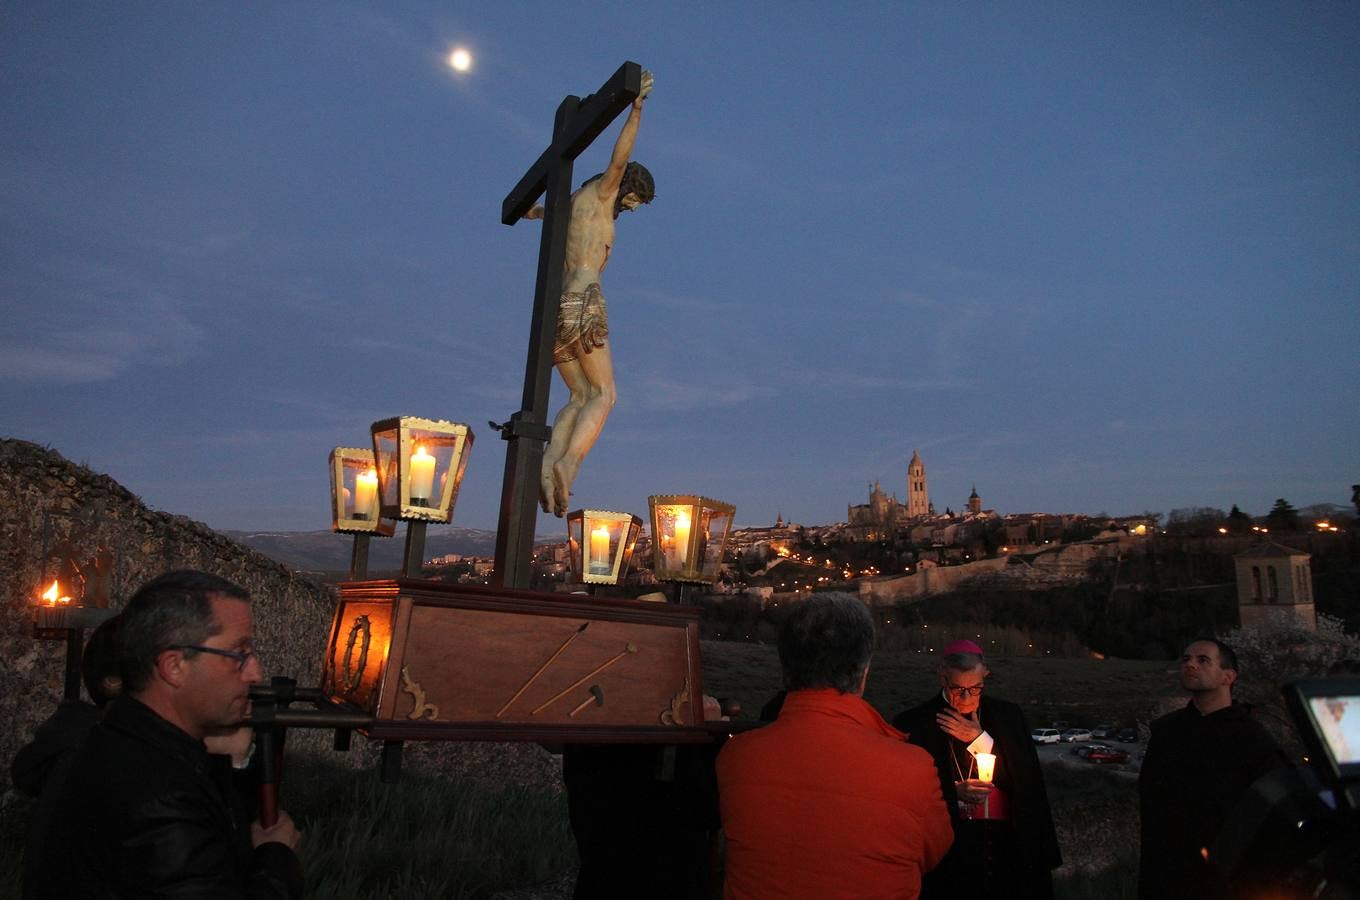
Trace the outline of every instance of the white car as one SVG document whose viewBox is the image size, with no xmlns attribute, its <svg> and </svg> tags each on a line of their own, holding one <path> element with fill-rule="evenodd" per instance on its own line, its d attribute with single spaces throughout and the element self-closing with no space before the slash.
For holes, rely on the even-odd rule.
<svg viewBox="0 0 1360 900">
<path fill-rule="evenodd" d="M 1041 744 L 1045 744 L 1058 743 L 1061 738 L 1060 732 L 1056 729 L 1052 728 L 1034 728 L 1031 733 L 1031 738 L 1034 743 Z"/>
<path fill-rule="evenodd" d="M 1091 740 L 1092 736 L 1090 729 L 1080 728 L 1071 728 L 1061 733 L 1060 740 L 1065 743 L 1076 742 L 1086 742 Z"/>
</svg>

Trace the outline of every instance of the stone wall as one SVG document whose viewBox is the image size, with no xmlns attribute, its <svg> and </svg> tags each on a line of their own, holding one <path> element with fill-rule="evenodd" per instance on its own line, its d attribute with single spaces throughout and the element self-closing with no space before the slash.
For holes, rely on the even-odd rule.
<svg viewBox="0 0 1360 900">
<path fill-rule="evenodd" d="M 860 582 L 859 591 L 861 599 L 872 605 L 890 605 L 897 602 L 917 600 L 934 594 L 947 593 L 957 589 L 961 584 L 985 574 L 995 573 L 1006 566 L 1007 558 L 977 560 L 960 566 L 928 567 L 922 566 L 918 572 L 908 575 L 866 579 Z"/>
<path fill-rule="evenodd" d="M 1040 590 L 1087 579 L 1092 563 L 1101 558 L 1112 558 L 1141 545 L 1143 539 L 1122 536 L 1054 546 L 1035 552 L 981 560 L 959 566 L 925 567 L 910 575 L 864 580 L 860 585 L 860 595 L 867 603 L 875 605 L 917 600 L 931 595 L 951 592 L 975 578 L 1006 589 Z"/>
<path fill-rule="evenodd" d="M 43 578 L 62 577 L 64 589 L 72 583 L 72 562 L 86 570 L 99 549 L 108 552 L 109 570 L 100 578 L 90 577 L 90 591 L 102 580 L 112 608 L 120 608 L 139 585 L 160 573 L 179 568 L 197 568 L 227 578 L 252 592 L 261 658 L 267 674 L 293 676 L 303 685 L 319 684 L 320 664 L 334 606 L 331 590 L 189 519 L 151 510 L 113 479 L 72 463 L 55 452 L 25 441 L 0 439 L 0 722 L 0 758 L 7 786 L 10 760 L 62 698 L 66 642 L 34 640 L 32 615 Z"/>
</svg>

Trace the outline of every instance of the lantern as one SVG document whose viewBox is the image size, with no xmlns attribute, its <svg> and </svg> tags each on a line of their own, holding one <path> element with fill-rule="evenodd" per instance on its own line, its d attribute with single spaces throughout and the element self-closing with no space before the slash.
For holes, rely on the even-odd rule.
<svg viewBox="0 0 1360 900">
<path fill-rule="evenodd" d="M 716 581 L 735 511 L 735 506 L 698 495 L 655 495 L 648 498 L 652 530 L 654 573 L 658 580 L 666 581 L 710 584 Z"/>
<path fill-rule="evenodd" d="M 585 509 L 569 513 L 567 517 L 571 569 L 581 583 L 616 585 L 627 572 L 642 523 L 640 517 L 627 513 Z"/>
<path fill-rule="evenodd" d="M 373 423 L 371 427 L 379 491 L 380 515 L 409 521 L 448 523 L 451 519 L 474 435 L 466 424 L 404 416 Z"/>
<path fill-rule="evenodd" d="M 367 448 L 336 447 L 330 454 L 331 497 L 332 505 L 332 530 L 339 533 L 358 534 L 376 534 L 383 537 L 391 537 L 395 530 L 395 519 L 380 516 L 379 485 L 373 451 Z"/>
</svg>

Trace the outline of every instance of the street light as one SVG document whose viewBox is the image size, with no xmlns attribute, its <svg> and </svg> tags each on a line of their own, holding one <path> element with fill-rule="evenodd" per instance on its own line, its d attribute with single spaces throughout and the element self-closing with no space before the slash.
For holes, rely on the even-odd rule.
<svg viewBox="0 0 1360 900">
<path fill-rule="evenodd" d="M 371 427 L 378 485 L 379 508 L 381 516 L 401 519 L 408 524 L 404 571 L 407 576 L 418 576 L 422 568 L 426 525 L 430 522 L 447 523 L 451 520 L 474 434 L 465 424 L 407 416 L 377 421 Z"/>
<path fill-rule="evenodd" d="M 581 583 L 616 585 L 627 572 L 643 521 L 633 514 L 602 510 L 583 509 L 569 513 L 567 517 L 570 565 L 573 573 Z"/>
</svg>

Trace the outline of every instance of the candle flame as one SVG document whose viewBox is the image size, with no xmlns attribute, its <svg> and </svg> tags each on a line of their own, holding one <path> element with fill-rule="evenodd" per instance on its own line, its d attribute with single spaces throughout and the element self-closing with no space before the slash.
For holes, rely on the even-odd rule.
<svg viewBox="0 0 1360 900">
<path fill-rule="evenodd" d="M 59 604 L 69 604 L 72 599 L 68 596 L 60 596 L 60 592 L 58 580 L 54 579 L 51 585 L 46 591 L 42 593 L 41 598 L 48 603 L 49 606 L 55 606 Z"/>
<path fill-rule="evenodd" d="M 422 444 L 417 446 L 414 452 L 413 457 L 428 457 L 429 455 Z"/>
</svg>

